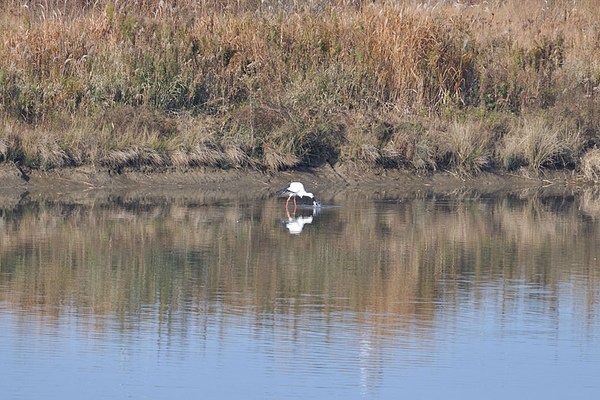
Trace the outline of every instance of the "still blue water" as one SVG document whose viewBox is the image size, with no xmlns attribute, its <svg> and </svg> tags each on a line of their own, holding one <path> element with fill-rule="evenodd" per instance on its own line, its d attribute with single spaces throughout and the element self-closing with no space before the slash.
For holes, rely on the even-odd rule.
<svg viewBox="0 0 600 400">
<path fill-rule="evenodd" d="M 302 208 L 288 215 L 283 203 L 270 199 L 145 199 L 111 197 L 78 202 L 28 201 L 4 209 L 0 218 L 0 394 L 6 399 L 124 399 L 201 398 L 262 399 L 301 398 L 386 399 L 390 398 L 503 399 L 507 398 L 598 399 L 600 395 L 600 226 L 591 206 L 578 198 L 334 198 L 321 211 Z"/>
</svg>

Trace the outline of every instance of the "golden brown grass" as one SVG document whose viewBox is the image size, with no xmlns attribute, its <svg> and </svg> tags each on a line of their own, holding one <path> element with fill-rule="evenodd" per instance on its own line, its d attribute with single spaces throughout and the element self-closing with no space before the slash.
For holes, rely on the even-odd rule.
<svg viewBox="0 0 600 400">
<path fill-rule="evenodd" d="M 490 167 L 493 162 L 493 139 L 492 132 L 484 124 L 479 121 L 471 122 L 464 122 L 454 121 L 449 127 L 445 138 L 441 139 L 446 145 L 449 159 L 449 166 L 461 172 L 472 173 L 476 173 Z"/>
<path fill-rule="evenodd" d="M 504 159 L 504 164 L 507 169 L 513 169 L 520 166 L 527 166 L 536 171 L 544 167 L 563 167 L 575 164 L 584 144 L 584 139 L 578 127 L 574 126 L 567 121 L 557 120 L 548 120 L 539 116 L 525 116 L 517 121 L 505 138 Z"/>
<path fill-rule="evenodd" d="M 471 173 L 492 166 L 543 168 L 561 166 L 578 167 L 580 152 L 598 143 L 600 113 L 596 90 L 600 84 L 599 39 L 595 31 L 600 12 L 594 1 L 547 2 L 542 0 L 457 2 L 314 0 L 294 2 L 239 0 L 161 2 L 57 0 L 33 1 L 4 0 L 0 18 L 0 116 L 6 129 L 0 131 L 1 143 L 17 145 L 11 152 L 3 151 L 1 157 L 41 168 L 96 163 L 112 168 L 217 166 L 227 168 L 281 169 L 341 162 L 431 170 L 448 168 Z M 559 149 L 540 149 L 526 155 L 511 150 L 523 138 L 536 143 L 535 134 L 525 132 L 529 119 L 523 115 L 554 116 L 565 115 L 576 124 L 583 145 L 572 145 L 566 162 L 563 128 L 549 129 L 550 140 L 540 140 L 544 144 L 560 142 Z M 493 121 L 499 114 L 513 121 L 503 125 Z"/>
</svg>

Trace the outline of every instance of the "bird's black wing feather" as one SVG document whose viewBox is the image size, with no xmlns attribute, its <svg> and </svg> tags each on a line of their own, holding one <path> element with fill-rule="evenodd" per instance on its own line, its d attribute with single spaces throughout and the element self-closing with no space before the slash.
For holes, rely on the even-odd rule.
<svg viewBox="0 0 600 400">
<path fill-rule="evenodd" d="M 285 195 L 289 194 L 289 189 L 288 191 L 289 186 L 285 186 L 277 191 L 277 195 L 281 196 L 285 196 Z"/>
</svg>

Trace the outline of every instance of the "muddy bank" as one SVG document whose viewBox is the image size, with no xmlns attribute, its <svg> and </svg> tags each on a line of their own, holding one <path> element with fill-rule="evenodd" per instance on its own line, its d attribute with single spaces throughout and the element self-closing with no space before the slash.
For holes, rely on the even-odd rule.
<svg viewBox="0 0 600 400">
<path fill-rule="evenodd" d="M 230 170 L 207 169 L 203 170 L 148 172 L 131 171 L 117 174 L 104 170 L 90 167 L 55 169 L 50 171 L 24 170 L 13 164 L 6 163 L 0 166 L 0 204 L 6 205 L 15 204 L 25 197 L 34 198 L 38 197 L 78 201 L 85 199 L 110 196 L 153 197 L 229 198 L 257 199 L 275 195 L 277 190 L 293 180 L 301 181 L 320 198 L 326 201 L 334 201 L 339 197 L 357 196 L 373 198 L 398 198 L 433 195 L 497 195 L 511 193 L 527 195 L 542 193 L 546 195 L 565 195 L 577 193 L 586 185 L 568 172 L 553 172 L 540 175 L 483 173 L 473 176 L 461 176 L 445 172 L 428 175 L 420 175 L 400 170 L 366 170 L 359 172 L 355 169 L 323 167 L 314 170 L 267 173 L 234 169 Z"/>
</svg>

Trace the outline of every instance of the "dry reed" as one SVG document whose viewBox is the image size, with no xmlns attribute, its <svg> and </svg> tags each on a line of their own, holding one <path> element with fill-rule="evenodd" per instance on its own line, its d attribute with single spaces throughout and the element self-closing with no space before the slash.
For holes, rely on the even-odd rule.
<svg viewBox="0 0 600 400">
<path fill-rule="evenodd" d="M 0 132 L 1 158 L 43 168 L 96 163 L 112 168 L 214 166 L 224 168 L 252 168 L 279 169 L 348 162 L 380 167 L 431 170 L 446 168 L 473 173 L 492 165 L 509 168 L 522 164 L 535 169 L 559 166 L 575 168 L 583 151 L 599 142 L 600 112 L 596 94 L 600 81 L 597 26 L 600 12 L 593 1 L 551 2 L 528 0 L 454 2 L 317 0 L 294 2 L 239 0 L 162 2 L 58 0 L 32 1 L 5 0 L 0 16 L 0 117 L 9 128 Z M 571 145 L 568 163 L 564 162 L 565 148 L 540 150 L 536 155 L 515 154 L 509 142 L 514 139 L 514 126 L 526 126 L 528 115 L 560 115 L 576 121 L 583 145 Z M 500 113 L 518 121 L 499 127 L 489 121 Z M 377 126 L 391 126 L 390 137 L 382 141 Z M 542 132 L 541 143 L 556 142 L 552 132 L 546 141 Z M 446 134 L 438 135 L 440 121 Z M 483 136 L 472 133 L 475 125 Z M 518 136 L 534 137 L 522 131 Z"/>
</svg>

